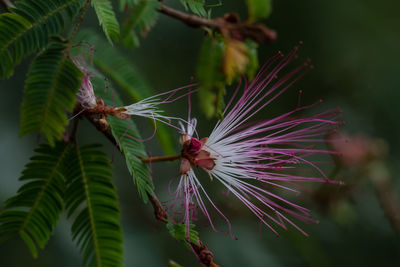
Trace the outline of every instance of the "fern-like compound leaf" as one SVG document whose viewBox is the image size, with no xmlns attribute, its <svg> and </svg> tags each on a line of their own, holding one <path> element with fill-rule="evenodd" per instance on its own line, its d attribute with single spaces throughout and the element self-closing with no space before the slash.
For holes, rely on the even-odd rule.
<svg viewBox="0 0 400 267">
<path fill-rule="evenodd" d="M 112 41 L 118 41 L 120 32 L 119 28 L 119 24 L 117 20 L 110 0 L 92 0 L 92 5 L 94 8 L 98 18 L 99 22 L 99 23 L 102 27 L 105 34 L 109 42 L 112 43 Z"/>
<path fill-rule="evenodd" d="M 13 74 L 14 68 L 23 58 L 36 51 L 46 46 L 50 37 L 58 34 L 64 30 L 64 20 L 62 12 L 65 10 L 72 16 L 80 9 L 76 7 L 79 6 L 84 0 L 37 0 L 33 1 L 27 0 L 15 1 L 15 8 L 11 8 L 11 12 L 4 13 L 0 15 L 0 79 L 8 78 Z"/>
<path fill-rule="evenodd" d="M 113 136 L 118 143 L 118 147 L 124 155 L 129 172 L 133 177 L 141 197 L 146 204 L 148 200 L 147 193 L 152 194 L 154 189 L 154 185 L 152 181 L 149 168 L 147 164 L 141 162 L 141 160 L 137 157 L 148 157 L 143 142 L 141 142 L 142 138 L 137 127 L 130 118 L 123 120 L 110 116 L 107 119 Z M 101 96 L 105 103 L 110 106 L 123 106 L 122 102 L 119 98 L 115 91 L 107 87 L 107 91 L 96 94 Z M 104 87 L 104 79 L 101 79 L 101 75 L 96 75 L 93 81 L 93 83 L 97 89 Z"/>
<path fill-rule="evenodd" d="M 83 256 L 83 266 L 121 266 L 123 259 L 123 247 L 122 232 L 120 222 L 120 214 L 119 203 L 115 187 L 111 179 L 112 175 L 110 162 L 106 155 L 98 149 L 98 145 L 90 145 L 81 147 L 76 146 L 68 153 L 65 171 L 67 186 L 65 204 L 68 212 L 68 216 L 77 213 L 72 226 L 72 237 L 76 242 Z"/>
<path fill-rule="evenodd" d="M 21 109 L 21 115 L 20 134 L 24 135 L 35 132 L 43 133 L 51 145 L 54 145 L 55 141 L 60 139 L 68 122 L 66 111 L 72 111 L 75 103 L 76 94 L 80 86 L 81 82 L 82 73 L 65 54 L 65 45 L 61 43 L 52 43 L 44 52 L 34 59 L 29 70 L 25 85 L 23 99 Z"/>
<path fill-rule="evenodd" d="M 65 143 L 59 142 L 53 147 L 46 145 L 41 145 L 35 151 L 36 153 L 25 167 L 20 180 L 26 182 L 18 191 L 17 195 L 10 198 L 5 202 L 4 210 L 0 215 L 0 239 L 4 240 L 15 235 L 19 235 L 25 242 L 29 248 L 33 256 L 37 257 L 37 247 L 44 248 L 63 209 L 63 199 L 65 191 L 65 182 L 62 174 L 63 166 L 69 148 Z"/>
</svg>

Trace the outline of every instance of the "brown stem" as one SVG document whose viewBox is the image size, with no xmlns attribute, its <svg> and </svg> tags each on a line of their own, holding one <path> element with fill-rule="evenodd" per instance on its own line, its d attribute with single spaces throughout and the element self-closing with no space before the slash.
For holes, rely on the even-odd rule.
<svg viewBox="0 0 400 267">
<path fill-rule="evenodd" d="M 153 157 L 147 158 L 140 158 L 140 160 L 144 163 L 162 162 L 169 161 L 173 161 L 181 158 L 181 156 L 179 153 L 178 155 L 164 156 Z"/>
<path fill-rule="evenodd" d="M 237 14 L 232 13 L 213 19 L 202 18 L 196 15 L 187 14 L 183 12 L 173 9 L 162 4 L 159 10 L 159 12 L 168 16 L 184 22 L 188 26 L 196 28 L 209 28 L 221 33 L 226 37 L 236 39 L 242 41 L 249 38 L 258 43 L 269 43 L 272 41 L 276 40 L 277 36 L 276 32 L 260 24 L 254 24 L 247 22 L 241 22 Z"/>
<path fill-rule="evenodd" d="M 215 21 L 204 18 L 198 16 L 185 13 L 166 6 L 165 5 L 161 5 L 159 12 L 166 15 L 179 20 L 191 27 L 197 28 L 200 27 L 208 27 L 213 29 L 217 29 L 223 26 L 222 24 Z"/>
<path fill-rule="evenodd" d="M 107 123 L 102 119 L 104 118 L 97 119 L 92 117 L 92 116 L 85 114 L 85 117 L 94 125 L 96 129 L 102 133 L 108 140 L 116 146 L 118 146 L 118 144 L 114 137 L 113 136 L 109 127 Z"/>
<path fill-rule="evenodd" d="M 147 195 L 153 207 L 156 219 L 162 222 L 166 223 L 168 222 L 167 215 L 161 203 L 155 194 L 151 195 L 152 194 L 147 193 Z"/>
<path fill-rule="evenodd" d="M 191 242 L 189 242 L 201 264 L 208 267 L 218 267 L 218 265 L 213 262 L 213 254 L 199 239 L 199 244 L 195 244 Z M 114 138 L 111 132 L 108 124 L 104 118 L 97 119 L 92 117 L 89 113 L 83 114 L 96 128 L 98 130 L 106 136 L 109 141 L 115 145 L 117 145 L 117 141 Z M 153 207 L 156 219 L 164 223 L 168 223 L 167 214 L 164 208 L 154 192 L 152 193 L 154 194 L 146 193 Z M 173 156 L 165 156 L 171 158 L 176 157 L 180 157 L 180 155 Z M 155 158 L 150 158 L 152 162 Z M 162 156 L 157 158 L 163 158 Z"/>
<path fill-rule="evenodd" d="M 190 244 L 192 248 L 198 257 L 198 259 L 204 266 L 211 267 L 219 267 L 219 265 L 214 262 L 213 259 L 213 254 L 200 240 L 198 245 L 190 242 Z"/>
</svg>

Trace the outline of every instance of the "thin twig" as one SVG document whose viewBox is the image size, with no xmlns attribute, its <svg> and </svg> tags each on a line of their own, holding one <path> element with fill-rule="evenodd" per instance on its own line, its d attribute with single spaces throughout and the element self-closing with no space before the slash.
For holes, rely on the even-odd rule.
<svg viewBox="0 0 400 267">
<path fill-rule="evenodd" d="M 208 18 L 203 18 L 196 15 L 188 14 L 163 5 L 160 6 L 159 12 L 168 16 L 179 20 L 191 27 L 197 28 L 202 27 L 207 27 L 215 29 L 217 29 L 223 26 L 221 22 L 216 21 L 207 19 Z"/>
<path fill-rule="evenodd" d="M 226 14 L 222 17 L 211 19 L 203 18 L 198 16 L 185 13 L 163 5 L 160 6 L 159 12 L 168 16 L 184 22 L 188 26 L 196 28 L 212 29 L 222 34 L 226 37 L 243 41 L 248 38 L 249 38 L 258 43 L 269 43 L 277 39 L 277 35 L 274 30 L 270 29 L 263 25 L 259 24 L 255 24 L 245 21 L 241 22 L 237 14 L 232 13 Z"/>
<path fill-rule="evenodd" d="M 144 163 L 162 162 L 169 161 L 173 161 L 181 158 L 181 155 L 179 154 L 177 155 L 165 156 L 161 156 L 146 158 L 140 158 L 140 160 Z"/>
<path fill-rule="evenodd" d="M 219 267 L 213 260 L 213 254 L 199 239 L 199 244 L 195 244 L 191 242 L 190 243 L 198 259 L 202 265 L 209 267 Z M 90 114 L 86 113 L 85 116 L 101 133 L 107 137 L 107 138 L 112 144 L 117 145 L 117 142 L 113 136 L 110 130 L 109 126 L 100 119 L 93 118 Z M 167 214 L 164 208 L 154 192 L 151 194 L 147 192 L 150 201 L 153 207 L 156 219 L 164 223 L 168 223 Z M 166 156 L 171 158 L 173 157 L 177 157 L 178 155 L 174 156 Z M 149 159 L 154 159 L 153 157 Z"/>
</svg>

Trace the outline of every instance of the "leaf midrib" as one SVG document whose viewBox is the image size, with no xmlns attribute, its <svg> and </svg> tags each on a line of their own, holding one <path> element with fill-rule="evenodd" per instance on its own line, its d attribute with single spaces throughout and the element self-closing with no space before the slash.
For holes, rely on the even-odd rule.
<svg viewBox="0 0 400 267">
<path fill-rule="evenodd" d="M 81 172 L 83 187 L 84 187 L 85 197 L 87 204 L 90 222 L 93 234 L 93 241 L 95 249 L 96 258 L 97 266 L 102 266 L 100 255 L 99 245 L 97 241 L 97 235 L 93 214 L 93 209 L 90 200 L 88 183 L 87 179 L 88 180 L 84 170 L 83 162 L 81 156 L 79 148 L 76 146 L 77 157 L 79 165 Z"/>
</svg>

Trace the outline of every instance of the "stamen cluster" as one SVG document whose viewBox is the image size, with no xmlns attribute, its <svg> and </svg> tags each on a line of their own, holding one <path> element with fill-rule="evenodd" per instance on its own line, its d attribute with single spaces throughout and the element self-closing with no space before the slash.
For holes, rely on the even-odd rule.
<svg viewBox="0 0 400 267">
<path fill-rule="evenodd" d="M 290 224 L 306 235 L 290 218 L 295 218 L 307 222 L 314 222 L 309 210 L 281 197 L 275 191 L 279 189 L 297 193 L 296 184 L 308 182 L 341 183 L 329 179 L 311 157 L 315 155 L 336 153 L 329 150 L 316 148 L 314 144 L 326 142 L 324 136 L 335 131 L 341 123 L 336 120 L 341 113 L 336 110 L 330 110 L 305 117 L 298 116 L 318 103 L 306 106 L 298 105 L 295 109 L 272 119 L 250 122 L 251 119 L 290 87 L 311 68 L 308 61 L 278 78 L 282 71 L 296 56 L 297 47 L 286 56 L 279 53 L 267 61 L 262 69 L 250 84 L 245 83 L 241 96 L 236 99 L 240 91 L 239 85 L 223 113 L 225 119 L 219 120 L 208 138 L 197 139 L 194 135 L 197 120 L 188 118 L 187 130 L 182 126 L 182 159 L 180 169 L 181 178 L 174 194 L 174 201 L 182 201 L 185 211 L 181 221 L 188 227 L 197 217 L 196 207 L 206 216 L 214 230 L 213 220 L 207 206 L 211 206 L 228 223 L 230 235 L 231 233 L 229 220 L 220 210 L 207 193 L 203 185 L 192 167 L 197 167 L 205 171 L 213 181 L 218 181 L 239 200 L 265 225 L 277 234 L 273 224 L 286 229 L 286 223 Z M 299 175 L 306 169 L 310 173 L 317 172 L 318 176 Z"/>
</svg>

